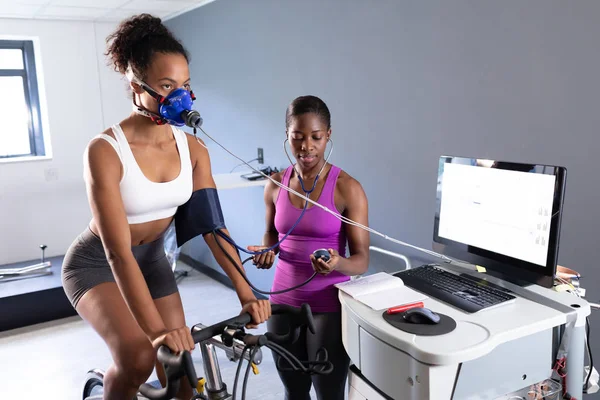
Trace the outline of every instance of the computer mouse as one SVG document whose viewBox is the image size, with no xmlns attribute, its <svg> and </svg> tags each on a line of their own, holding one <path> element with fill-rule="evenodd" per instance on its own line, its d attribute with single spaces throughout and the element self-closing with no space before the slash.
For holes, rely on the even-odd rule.
<svg viewBox="0 0 600 400">
<path fill-rule="evenodd" d="M 405 321 L 410 323 L 417 324 L 436 324 L 440 322 L 440 316 L 429 309 L 420 307 L 416 307 L 407 310 L 403 313 L 403 317 Z"/>
<path fill-rule="evenodd" d="M 319 259 L 321 259 L 325 262 L 329 261 L 330 257 L 330 254 L 328 250 L 324 249 L 319 249 L 313 252 L 313 256 L 318 260 Z"/>
</svg>

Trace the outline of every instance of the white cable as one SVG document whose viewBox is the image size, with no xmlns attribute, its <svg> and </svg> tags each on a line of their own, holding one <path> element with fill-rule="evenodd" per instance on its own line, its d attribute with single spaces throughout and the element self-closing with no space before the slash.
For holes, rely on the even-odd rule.
<svg viewBox="0 0 600 400">
<path fill-rule="evenodd" d="M 309 203 L 329 213 L 341 221 L 349 225 L 355 226 L 397 244 L 423 252 L 423 253 L 440 258 L 448 262 L 452 262 L 453 260 L 446 256 L 433 251 L 421 248 L 396 239 L 375 230 L 341 215 L 316 202 L 294 190 L 289 187 L 284 185 L 247 163 L 242 159 L 234 154 L 209 135 L 202 127 L 197 128 L 204 133 L 207 137 L 229 154 L 243 163 L 259 174 L 268 179 L 276 185 L 281 188 L 303 199 Z"/>
<path fill-rule="evenodd" d="M 568 293 L 574 294 L 575 295 L 580 298 L 581 298 L 581 296 L 578 291 L 578 290 L 572 283 L 565 279 L 557 275 L 556 278 L 558 280 L 563 284 L 565 284 L 574 290 L 570 291 L 572 290 L 568 290 Z"/>
</svg>

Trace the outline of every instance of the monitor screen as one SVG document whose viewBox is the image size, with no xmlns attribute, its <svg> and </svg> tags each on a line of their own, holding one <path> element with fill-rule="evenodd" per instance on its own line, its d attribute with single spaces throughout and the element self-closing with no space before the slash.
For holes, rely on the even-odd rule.
<svg viewBox="0 0 600 400">
<path fill-rule="evenodd" d="M 453 247 L 455 251 L 484 258 L 478 262 L 494 261 L 492 268 L 503 269 L 498 263 L 504 264 L 506 268 L 517 267 L 547 275 L 549 271 L 540 271 L 549 268 L 553 276 L 555 270 L 558 246 L 558 232 L 564 188 L 565 168 L 531 164 L 501 162 L 489 160 L 455 157 L 441 157 L 438 172 L 438 200 L 434 232 L 434 241 Z"/>
</svg>

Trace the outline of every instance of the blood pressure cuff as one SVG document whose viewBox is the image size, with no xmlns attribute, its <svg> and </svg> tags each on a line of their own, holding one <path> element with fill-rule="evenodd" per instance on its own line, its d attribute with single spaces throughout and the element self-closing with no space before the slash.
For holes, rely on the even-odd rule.
<svg viewBox="0 0 600 400">
<path fill-rule="evenodd" d="M 187 202 L 179 207 L 174 217 L 177 242 L 177 246 L 180 247 L 188 241 L 196 237 L 216 230 L 225 228 L 225 224 L 216 188 L 206 188 L 195 191 Z"/>
</svg>

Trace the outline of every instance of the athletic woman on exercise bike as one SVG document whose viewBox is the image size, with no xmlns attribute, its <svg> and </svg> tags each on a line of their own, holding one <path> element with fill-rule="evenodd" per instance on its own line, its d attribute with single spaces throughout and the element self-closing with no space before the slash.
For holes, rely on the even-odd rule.
<svg viewBox="0 0 600 400">
<path fill-rule="evenodd" d="M 107 371 L 104 380 L 104 399 L 131 399 L 153 371 L 156 360 L 156 349 L 163 344 L 175 352 L 194 349 L 194 343 L 185 319 L 177 286 L 163 247 L 163 236 L 178 208 L 185 203 L 196 193 L 216 187 L 211 172 L 209 154 L 201 142 L 173 126 L 159 114 L 160 107 L 175 93 L 192 98 L 187 53 L 181 44 L 157 18 L 144 14 L 125 20 L 107 40 L 109 44 L 107 53 L 116 69 L 130 80 L 134 110 L 127 118 L 93 139 L 89 144 L 84 157 L 86 187 L 93 217 L 89 225 L 72 244 L 64 259 L 62 274 L 65 292 L 79 314 L 88 321 L 109 347 L 114 362 Z M 251 313 L 253 325 L 262 323 L 270 317 L 270 302 L 256 299 L 250 288 L 217 245 L 216 236 L 206 235 L 205 239 L 217 261 L 231 279 L 242 305 L 242 312 Z M 191 398 L 191 388 L 182 384 L 177 398 Z M 223 240 L 222 245 L 230 255 L 242 264 L 233 248 Z M 163 378 L 163 370 L 157 366 L 158 376 Z"/>
</svg>

